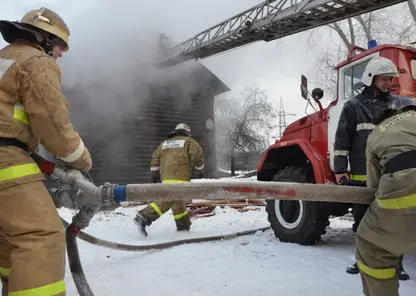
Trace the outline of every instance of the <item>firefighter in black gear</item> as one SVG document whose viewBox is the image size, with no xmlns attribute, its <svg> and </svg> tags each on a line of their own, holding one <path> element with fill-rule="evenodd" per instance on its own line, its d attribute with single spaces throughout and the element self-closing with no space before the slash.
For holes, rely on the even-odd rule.
<svg viewBox="0 0 416 296">
<path fill-rule="evenodd" d="M 336 132 L 334 148 L 334 173 L 338 184 L 347 183 L 353 186 L 366 186 L 366 159 L 365 155 L 367 139 L 374 127 L 373 121 L 376 116 L 384 112 L 388 109 L 389 105 L 393 99 L 389 91 L 392 79 L 399 76 L 397 69 L 392 61 L 383 57 L 374 57 L 367 65 L 364 71 L 361 81 L 365 87 L 362 93 L 349 100 L 344 104 Z M 353 231 L 356 231 L 369 206 L 366 204 L 352 204 L 352 211 L 354 218 Z M 401 280 L 407 280 L 409 277 L 404 271 L 401 263 L 397 274 Z M 358 274 L 359 270 L 356 263 L 346 269 L 347 273 Z M 348 160 L 350 165 L 350 173 L 348 173 Z"/>
</svg>

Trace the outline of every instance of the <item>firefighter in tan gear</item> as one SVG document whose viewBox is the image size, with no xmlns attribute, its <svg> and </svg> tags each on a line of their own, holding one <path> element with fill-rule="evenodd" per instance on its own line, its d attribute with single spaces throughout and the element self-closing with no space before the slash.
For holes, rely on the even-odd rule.
<svg viewBox="0 0 416 296">
<path fill-rule="evenodd" d="M 408 97 L 395 97 L 391 102 L 388 109 L 376 118 L 376 126 L 368 138 L 366 153 L 367 165 L 367 186 L 371 188 L 377 188 L 375 199 L 366 213 L 358 228 L 356 235 L 356 257 L 362 280 L 364 293 L 367 296 L 397 296 L 399 288 L 397 272 L 401 255 L 409 251 L 416 251 L 416 132 L 416 99 Z"/>
<path fill-rule="evenodd" d="M 29 155 L 41 144 L 50 152 L 73 168 L 87 172 L 93 166 L 90 154 L 70 122 L 67 102 L 61 91 L 61 73 L 56 61 L 68 48 L 69 30 L 63 19 L 50 9 L 42 8 L 31 11 L 24 15 L 20 22 L 0 21 L 0 32 L 8 45 L 0 50 L 0 231 L 0 274 L 3 288 L 2 295 L 18 296 L 45 295 L 66 295 L 64 282 L 65 264 L 65 245 L 64 228 L 50 196 L 43 182 L 44 178 L 39 168 Z"/>
<path fill-rule="evenodd" d="M 204 157 L 202 148 L 191 136 L 191 132 L 190 128 L 187 124 L 181 123 L 176 126 L 174 131 L 170 133 L 167 140 L 163 141 L 152 155 L 151 168 L 152 179 L 154 183 L 160 182 L 165 183 L 189 182 L 191 177 L 192 164 L 198 172 L 200 178 L 203 178 L 204 166 Z M 186 206 L 185 201 L 180 200 L 178 201 L 169 201 L 153 202 L 148 206 L 136 214 L 134 221 L 138 228 L 140 233 L 147 237 L 146 226 L 149 226 L 171 208 L 173 213 L 176 226 L 178 231 L 185 231 L 190 229 L 191 223 L 189 215 Z"/>
</svg>

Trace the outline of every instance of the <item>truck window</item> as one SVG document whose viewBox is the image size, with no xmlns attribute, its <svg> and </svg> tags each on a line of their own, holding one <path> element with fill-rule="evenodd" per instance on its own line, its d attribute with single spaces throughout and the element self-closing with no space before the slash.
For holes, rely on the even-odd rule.
<svg viewBox="0 0 416 296">
<path fill-rule="evenodd" d="M 357 64 L 351 67 L 344 71 L 344 95 L 343 99 L 346 100 L 350 99 L 355 96 L 362 92 L 364 88 L 364 86 L 361 82 L 362 75 L 369 60 L 368 60 L 358 64 Z"/>
</svg>

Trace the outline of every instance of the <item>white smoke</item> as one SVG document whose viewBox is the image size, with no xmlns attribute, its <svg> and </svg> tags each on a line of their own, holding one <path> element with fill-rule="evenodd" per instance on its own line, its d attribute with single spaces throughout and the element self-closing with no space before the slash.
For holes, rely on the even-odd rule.
<svg viewBox="0 0 416 296">
<path fill-rule="evenodd" d="M 70 44 L 70 51 L 58 62 L 61 66 L 63 75 L 63 88 L 71 90 L 78 94 L 77 101 L 82 101 L 82 106 L 90 111 L 92 118 L 101 118 L 102 132 L 116 129 L 123 120 L 130 115 L 137 113 L 141 105 L 152 99 L 149 92 L 151 86 L 161 87 L 170 85 L 181 86 L 175 98 L 177 105 L 188 105 L 190 96 L 196 86 L 207 83 L 210 77 L 197 77 L 201 81 L 196 81 L 191 72 L 200 64 L 191 62 L 168 69 L 159 69 L 155 65 L 158 48 L 159 37 L 161 33 L 168 33 L 171 29 L 165 18 L 166 14 L 157 3 L 142 1 L 125 1 L 91 0 L 84 2 L 82 6 L 73 4 L 64 10 L 56 8 L 57 12 L 62 12 L 71 29 Z M 170 40 L 170 45 L 177 43 Z"/>
</svg>

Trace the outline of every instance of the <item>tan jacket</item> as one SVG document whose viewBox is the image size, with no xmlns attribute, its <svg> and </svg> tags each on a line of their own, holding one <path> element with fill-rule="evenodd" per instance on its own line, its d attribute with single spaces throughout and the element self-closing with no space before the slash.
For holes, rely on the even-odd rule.
<svg viewBox="0 0 416 296">
<path fill-rule="evenodd" d="M 81 170 L 88 171 L 92 165 L 90 153 L 85 147 L 79 135 L 74 129 L 69 118 L 68 104 L 61 91 L 61 74 L 60 69 L 55 60 L 50 57 L 38 46 L 27 41 L 19 40 L 0 50 L 0 137 L 7 138 L 14 138 L 26 144 L 30 151 L 34 151 L 40 142 L 50 152 L 73 167 Z M 11 147 L 0 147 L 0 169 L 9 168 L 16 165 L 34 163 L 28 154 L 19 148 Z M 6 187 L 42 179 L 41 174 L 35 172 L 34 167 L 29 165 L 24 173 L 24 167 L 20 167 L 17 175 L 15 169 L 13 174 L 6 177 L 0 173 L 0 188 Z"/>
<path fill-rule="evenodd" d="M 162 182 L 177 181 L 189 181 L 191 176 L 192 165 L 194 165 L 196 170 L 203 171 L 204 167 L 204 157 L 202 148 L 195 140 L 187 136 L 177 135 L 162 142 L 155 151 L 152 156 L 151 165 L 151 171 L 160 171 L 160 175 Z"/>
<path fill-rule="evenodd" d="M 416 169 L 408 169 L 391 174 L 385 174 L 383 170 L 387 162 L 397 155 L 401 153 L 416 149 L 416 111 L 408 111 L 388 118 L 375 127 L 368 139 L 366 151 L 367 167 L 367 186 L 371 188 L 379 188 L 375 197 L 385 199 L 401 197 L 416 193 Z"/>
</svg>

